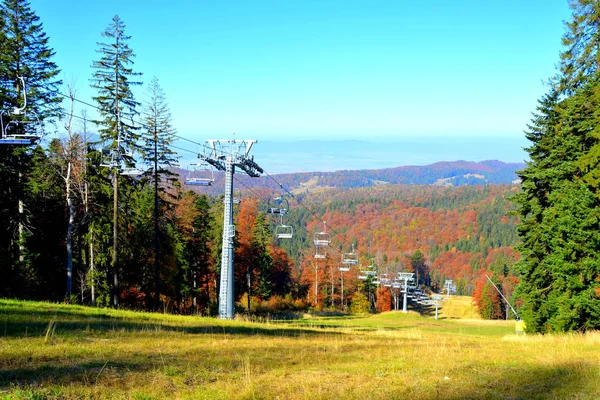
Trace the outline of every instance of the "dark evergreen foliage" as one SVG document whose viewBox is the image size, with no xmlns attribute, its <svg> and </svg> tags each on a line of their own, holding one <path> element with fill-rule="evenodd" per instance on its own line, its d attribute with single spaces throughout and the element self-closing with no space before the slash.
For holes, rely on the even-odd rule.
<svg viewBox="0 0 600 400">
<path fill-rule="evenodd" d="M 566 49 L 561 53 L 560 74 L 553 79 L 549 93 L 541 99 L 527 134 L 532 145 L 527 149 L 531 159 L 526 168 L 519 172 L 522 182 L 522 190 L 515 198 L 521 220 L 518 231 L 523 244 L 519 247 L 522 257 L 517 266 L 520 277 L 518 295 L 523 299 L 522 316 L 526 320 L 528 330 L 534 332 L 600 329 L 600 234 L 600 179 L 600 76 L 599 27 L 600 3 L 586 0 L 573 0 L 571 4 L 573 19 L 569 22 L 563 40 Z"/>
</svg>

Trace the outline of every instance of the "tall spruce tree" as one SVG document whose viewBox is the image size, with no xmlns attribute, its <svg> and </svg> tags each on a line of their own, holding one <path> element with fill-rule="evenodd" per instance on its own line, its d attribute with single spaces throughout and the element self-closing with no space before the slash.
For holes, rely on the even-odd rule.
<svg viewBox="0 0 600 400">
<path fill-rule="evenodd" d="M 587 79 L 597 72 L 600 65 L 600 3 L 595 0 L 569 0 L 569 4 L 572 11 L 572 20 L 565 23 L 566 31 L 561 40 L 566 49 L 560 53 L 559 75 L 553 79 L 554 87 L 560 91 L 569 95 L 586 83 Z"/>
<path fill-rule="evenodd" d="M 527 150 L 531 159 L 526 168 L 519 172 L 522 181 L 521 192 L 516 199 L 521 220 L 518 229 L 522 243 L 520 247 L 521 259 L 516 266 L 521 280 L 516 292 L 524 301 L 522 316 L 527 323 L 527 330 L 536 332 L 598 329 L 600 325 L 600 242 L 599 234 L 600 200 L 600 100 L 598 15 L 600 15 L 600 3 L 580 0 L 571 2 L 573 20 L 567 24 L 567 32 L 563 38 L 566 50 L 561 53 L 560 73 L 551 83 L 550 91 L 540 101 L 527 133 L 531 145 Z"/>
<path fill-rule="evenodd" d="M 135 164 L 133 153 L 137 148 L 136 142 L 139 136 L 133 123 L 133 119 L 137 114 L 136 108 L 139 104 L 134 98 L 132 87 L 142 83 L 133 79 L 142 75 L 132 70 L 134 54 L 128 45 L 129 36 L 125 34 L 125 25 L 117 14 L 102 35 L 108 39 L 109 43 L 98 43 L 101 58 L 93 63 L 94 72 L 92 80 L 92 87 L 97 90 L 98 95 L 94 99 L 98 104 L 100 110 L 101 120 L 95 122 L 100 126 L 99 133 L 105 149 L 109 150 L 111 156 L 113 199 L 113 247 L 112 262 L 113 284 L 113 307 L 119 307 L 118 224 L 118 214 L 119 180 L 127 180 L 120 176 L 120 165 L 130 167 Z"/>
<path fill-rule="evenodd" d="M 176 175 L 167 168 L 177 166 L 177 157 L 171 146 L 175 138 L 174 136 L 176 132 L 171 123 L 171 116 L 164 92 L 158 83 L 158 79 L 154 77 L 148 87 L 148 99 L 144 105 L 144 115 L 145 131 L 143 135 L 143 156 L 145 163 L 152 166 L 145 174 L 153 185 L 154 199 L 153 219 L 154 225 L 153 245 L 154 249 L 154 268 L 155 290 L 154 309 L 158 310 L 160 303 L 160 277 L 159 248 L 160 244 L 159 215 L 174 199 L 173 194 L 166 190 L 175 179 Z M 163 193 L 162 197 L 159 192 Z"/>
<path fill-rule="evenodd" d="M 2 78 L 2 109 L 6 110 L 10 107 L 23 106 L 23 101 L 20 77 L 24 78 L 27 94 L 27 111 L 33 113 L 43 122 L 50 122 L 58 117 L 61 112 L 60 104 L 62 98 L 56 93 L 62 81 L 56 77 L 61 72 L 52 60 L 55 53 L 49 46 L 49 39 L 43 30 L 43 26 L 27 0 L 4 0 L 1 6 L 4 40 L 2 51 L 0 71 Z"/>
<path fill-rule="evenodd" d="M 61 82 L 57 77 L 60 71 L 52 60 L 54 53 L 49 46 L 49 41 L 37 16 L 26 0 L 4 0 L 0 5 L 0 80 L 0 108 L 4 126 L 13 118 L 22 119 L 24 115 L 11 115 L 11 111 L 16 107 L 24 107 L 24 92 L 27 98 L 26 114 L 42 122 L 52 122 L 60 113 L 60 98 L 56 91 Z M 0 224 L 3 228 L 0 232 L 0 274 L 7 294 L 15 293 L 26 294 L 19 282 L 22 275 L 33 268 L 25 256 L 28 252 L 26 248 L 27 226 L 30 215 L 27 210 L 34 209 L 34 205 L 25 206 L 27 194 L 29 171 L 32 167 L 32 155 L 31 148 L 7 146 L 0 146 L 0 172 L 3 178 L 0 185 Z M 27 128 L 32 125 L 20 125 Z"/>
<path fill-rule="evenodd" d="M 251 249 L 251 255 L 250 264 L 253 268 L 255 273 L 253 289 L 253 295 L 263 299 L 269 299 L 274 291 L 274 268 L 273 259 L 268 249 L 268 245 L 272 242 L 272 235 L 269 229 L 268 223 L 263 213 L 259 213 L 255 220 L 252 230 Z M 239 293 L 243 293 L 240 289 Z"/>
</svg>

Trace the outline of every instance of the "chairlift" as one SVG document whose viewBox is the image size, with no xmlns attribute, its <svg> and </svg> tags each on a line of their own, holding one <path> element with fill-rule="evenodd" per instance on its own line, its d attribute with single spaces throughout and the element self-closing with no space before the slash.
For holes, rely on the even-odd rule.
<svg viewBox="0 0 600 400">
<path fill-rule="evenodd" d="M 366 267 L 360 269 L 358 279 L 363 280 L 371 279 L 372 283 L 379 284 L 379 280 L 377 276 L 377 269 L 375 265 L 371 264 Z"/>
<path fill-rule="evenodd" d="M 354 246 L 352 243 L 352 251 L 349 253 L 343 253 L 342 256 L 342 264 L 349 265 L 354 265 L 358 263 L 358 256 L 354 251 Z"/>
<path fill-rule="evenodd" d="M 391 287 L 391 282 L 392 284 L 391 278 L 390 280 L 389 275 L 387 272 L 380 275 L 380 281 L 383 286 L 387 287 Z"/>
<path fill-rule="evenodd" d="M 371 264 L 366 267 L 366 275 L 373 277 L 377 275 L 377 268 L 375 264 L 373 262 L 373 258 L 371 261 Z"/>
<path fill-rule="evenodd" d="M 326 247 L 320 246 L 315 246 L 315 251 L 314 258 L 319 259 L 326 259 L 327 257 Z"/>
<path fill-rule="evenodd" d="M 118 165 L 115 158 L 115 153 L 112 149 L 108 148 L 102 148 L 101 151 L 101 157 L 100 166 L 102 167 L 113 168 L 117 166 Z"/>
<path fill-rule="evenodd" d="M 240 204 L 241 202 L 241 192 L 239 188 L 235 188 L 234 187 L 232 196 L 233 198 L 233 203 L 236 204 Z"/>
<path fill-rule="evenodd" d="M 43 136 L 43 125 L 35 113 L 31 112 L 27 113 L 27 94 L 24 77 L 17 77 L 21 82 L 23 97 L 23 103 L 22 107 L 14 107 L 10 113 L 0 112 L 0 144 L 15 145 L 29 145 L 34 143 Z"/>
<path fill-rule="evenodd" d="M 191 164 L 192 169 L 188 171 L 188 175 L 184 183 L 185 185 L 198 186 L 211 186 L 214 182 L 214 170 L 207 165 L 203 163 L 198 163 L 196 164 Z"/>
<path fill-rule="evenodd" d="M 120 170 L 120 175 L 127 176 L 138 176 L 144 174 L 145 171 L 141 169 L 133 167 L 125 167 Z"/>
<path fill-rule="evenodd" d="M 324 231 L 315 233 L 314 236 L 314 245 L 317 246 L 329 246 L 331 242 L 329 233 L 327 233 L 326 228 L 326 223 L 327 222 L 323 221 L 324 225 Z"/>
<path fill-rule="evenodd" d="M 286 214 L 289 208 L 289 203 L 283 194 L 272 199 L 267 206 L 267 214 L 271 214 L 284 215 Z"/>
<path fill-rule="evenodd" d="M 293 227 L 288 225 L 284 225 L 283 222 L 283 214 L 280 214 L 280 224 L 276 227 L 275 232 L 275 236 L 279 239 L 291 239 L 293 236 Z"/>
<path fill-rule="evenodd" d="M 360 280 L 366 280 L 368 276 L 367 277 L 366 270 L 362 268 L 360 268 L 358 274 L 357 278 Z"/>
</svg>

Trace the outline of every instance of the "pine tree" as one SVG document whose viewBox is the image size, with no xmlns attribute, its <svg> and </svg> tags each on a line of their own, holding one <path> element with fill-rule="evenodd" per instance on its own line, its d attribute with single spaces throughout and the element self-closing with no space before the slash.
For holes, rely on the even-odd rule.
<svg viewBox="0 0 600 400">
<path fill-rule="evenodd" d="M 13 108 L 24 106 L 24 92 L 28 100 L 26 110 L 29 119 L 41 122 L 51 122 L 56 119 L 60 112 L 60 98 L 56 91 L 61 82 L 57 77 L 60 71 L 52 60 L 54 53 L 49 46 L 49 41 L 37 16 L 31 9 L 28 0 L 4 0 L 0 6 L 0 81 L 0 110 L 4 127 L 12 118 L 23 119 L 23 115 L 11 115 Z M 34 231 L 27 226 L 31 218 L 27 210 L 35 209 L 34 205 L 25 206 L 29 172 L 32 168 L 32 148 L 0 146 L 0 172 L 3 178 L 0 184 L 0 224 L 4 228 L 0 234 L 1 241 L 0 250 L 0 276 L 7 274 L 9 279 L 4 281 L 10 294 L 11 288 L 11 281 L 21 276 L 21 271 L 31 269 L 32 265 L 25 265 L 27 252 L 26 245 L 27 231 Z M 29 130 L 40 124 L 25 124 L 20 127 Z"/>
<path fill-rule="evenodd" d="M 528 330 L 536 332 L 597 329 L 600 325 L 600 307 L 598 297 L 600 270 L 598 246 L 600 242 L 599 230 L 600 190 L 598 179 L 600 172 L 600 114 L 598 110 L 600 106 L 600 76 L 595 74 L 569 97 L 559 101 L 555 89 L 543 98 L 533 121 L 528 137 L 533 143 L 529 150 L 531 160 L 526 169 L 519 173 L 522 180 L 522 191 L 516 198 L 521 218 L 519 232 L 522 242 L 520 249 L 522 257 L 517 266 L 521 278 L 517 293 L 524 301 L 522 316 L 526 320 Z"/>
<path fill-rule="evenodd" d="M 572 11 L 572 20 L 566 23 L 566 31 L 562 39 L 565 50 L 560 54 L 559 75 L 553 79 L 554 86 L 559 92 L 571 95 L 586 83 L 589 78 L 599 71 L 600 61 L 600 3 L 595 0 L 569 0 L 569 4 Z"/>
<path fill-rule="evenodd" d="M 19 77 L 24 79 L 27 92 L 27 111 L 34 114 L 41 121 L 50 122 L 58 117 L 61 112 L 60 104 L 61 99 L 57 92 L 62 81 L 56 77 L 61 72 L 52 60 L 55 53 L 49 46 L 49 39 L 45 33 L 37 15 L 30 7 L 29 0 L 4 0 L 1 7 L 2 18 L 4 25 L 3 33 L 5 38 L 2 50 L 2 60 L 0 71 L 2 78 L 2 109 L 23 105 L 22 93 L 17 89 L 21 84 Z"/>
<path fill-rule="evenodd" d="M 167 167 L 173 167 L 177 165 L 176 153 L 170 147 L 175 139 L 175 130 L 171 124 L 171 116 L 163 90 L 159 85 L 155 76 L 148 86 L 148 100 L 144 106 L 145 126 L 143 153 L 144 161 L 153 167 L 144 174 L 153 182 L 154 194 L 154 208 L 153 212 L 154 224 L 154 234 L 153 238 L 154 254 L 155 299 L 154 304 L 155 311 L 159 308 L 160 298 L 159 243 L 161 243 L 159 231 L 159 214 L 164 207 L 172 202 L 173 196 L 165 187 L 172 183 L 175 179 L 176 174 L 170 171 Z M 171 196 L 171 201 L 166 200 L 164 196 Z"/>
<path fill-rule="evenodd" d="M 252 230 L 250 264 L 255 272 L 253 291 L 253 295 L 261 299 L 266 300 L 270 298 L 274 289 L 274 267 L 273 260 L 268 248 L 272 241 L 272 236 L 264 214 L 260 213 L 255 220 Z"/>
<path fill-rule="evenodd" d="M 191 299 L 191 303 L 195 312 L 200 311 L 208 311 L 211 301 L 211 292 L 215 287 L 214 283 L 215 275 L 213 258 L 210 251 L 217 246 L 212 246 L 213 241 L 212 232 L 215 219 L 211 212 L 211 205 L 205 195 L 200 196 L 191 191 L 185 191 L 177 203 L 176 218 L 177 235 L 180 243 L 180 249 L 177 253 L 177 260 L 178 282 L 176 286 L 180 295 L 185 299 Z"/>
<path fill-rule="evenodd" d="M 125 25 L 117 14 L 102 35 L 110 40 L 110 43 L 98 43 L 98 52 L 102 55 L 99 61 L 94 61 L 92 66 L 95 70 L 92 80 L 92 87 L 97 90 L 98 94 L 94 99 L 98 104 L 102 120 L 95 122 L 102 127 L 99 132 L 104 145 L 111 153 L 112 182 L 113 188 L 113 253 L 112 262 L 113 284 L 113 306 L 117 308 L 119 303 L 118 230 L 119 169 L 123 162 L 127 168 L 134 165 L 133 151 L 137 149 L 136 142 L 139 136 L 133 123 L 133 118 L 137 115 L 136 108 L 139 104 L 134 98 L 131 87 L 142 83 L 131 79 L 142 75 L 133 71 L 132 67 L 134 54 L 127 43 L 131 36 L 125 35 Z"/>
</svg>

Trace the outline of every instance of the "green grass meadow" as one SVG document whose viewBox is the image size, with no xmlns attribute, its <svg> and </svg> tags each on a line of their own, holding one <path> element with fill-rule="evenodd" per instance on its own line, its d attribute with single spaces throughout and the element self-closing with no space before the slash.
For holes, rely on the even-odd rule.
<svg viewBox="0 0 600 400">
<path fill-rule="evenodd" d="M 430 314 L 392 312 L 367 316 L 307 317 L 299 320 L 262 322 L 222 321 L 211 318 L 145 313 L 36 302 L 26 302 L 0 299 L 0 398 L 15 399 L 403 399 L 600 399 L 600 333 L 535 336 L 515 336 L 514 321 L 486 321 L 477 319 L 468 298 L 453 297 L 442 306 L 437 322 Z"/>
</svg>

